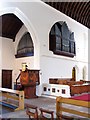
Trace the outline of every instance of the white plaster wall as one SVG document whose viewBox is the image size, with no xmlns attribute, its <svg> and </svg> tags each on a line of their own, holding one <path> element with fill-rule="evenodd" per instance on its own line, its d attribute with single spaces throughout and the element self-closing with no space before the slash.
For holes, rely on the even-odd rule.
<svg viewBox="0 0 90 120">
<path fill-rule="evenodd" d="M 90 62 L 88 65 L 88 79 L 90 82 Z"/>
<path fill-rule="evenodd" d="M 73 66 L 78 66 L 78 70 L 79 69 L 77 73 L 77 81 L 81 79 L 82 79 L 82 71 L 84 66 L 86 66 L 87 70 L 88 68 L 87 63 L 75 61 L 64 59 L 63 59 L 52 57 L 43 56 L 41 60 L 41 66 L 43 67 L 40 67 L 45 69 L 41 69 L 42 77 L 43 81 L 42 79 L 42 83 L 46 83 L 48 81 L 49 83 L 48 79 L 51 78 L 71 78 L 72 76 L 72 70 Z M 88 77 L 87 78 L 88 80 Z"/>
<path fill-rule="evenodd" d="M 15 81 L 18 76 L 20 72 L 20 69 L 22 69 L 22 63 L 26 63 L 28 65 L 28 69 L 33 69 L 34 61 L 34 57 L 25 57 L 23 58 L 16 58 L 15 61 L 15 66 L 14 69 L 15 69 L 14 76 L 15 79 L 14 80 L 15 83 Z M 18 79 L 18 81 L 19 81 L 19 80 Z"/>
<path fill-rule="evenodd" d="M 70 18 L 63 14 L 51 8 L 48 8 L 48 9 L 44 11 L 44 18 L 46 22 L 44 22 L 43 35 L 43 37 L 41 34 L 40 38 L 45 40 L 41 41 L 40 48 L 41 46 L 41 61 L 40 59 L 41 63 L 42 78 L 42 82 L 48 82 L 49 77 L 64 77 L 62 78 L 68 77 L 72 77 L 72 70 L 73 66 L 78 66 L 79 69 L 77 73 L 77 80 L 83 79 L 82 78 L 82 70 L 85 64 L 85 67 L 86 65 L 88 70 L 88 29 L 84 26 Z M 66 21 L 68 26 L 69 26 L 69 29 L 74 32 L 75 36 L 76 46 L 76 56 L 73 58 L 69 58 L 61 56 L 53 55 L 48 49 L 49 44 L 49 40 L 48 36 L 51 26 L 57 21 Z M 88 74 L 86 78 L 87 80 L 88 78 Z M 48 27 L 45 27 L 46 26 Z"/>
<path fill-rule="evenodd" d="M 2 84 L 2 37 L 0 37 L 0 88 Z"/>
<path fill-rule="evenodd" d="M 31 34 L 31 36 L 33 40 L 35 49 L 34 63 L 34 68 L 38 68 L 41 69 L 41 74 L 42 72 L 41 79 L 41 83 L 48 82 L 49 78 L 52 77 L 71 77 L 72 68 L 76 65 L 79 69 L 77 80 L 82 79 L 82 69 L 84 66 L 88 66 L 88 29 L 84 26 L 72 19 L 52 8 L 47 5 L 46 5 L 40 1 L 38 2 L 13 2 L 4 4 L 5 6 L 5 8 L 9 8 L 8 11 L 9 13 L 10 11 L 10 10 L 20 18 L 25 25 L 27 29 Z M 49 33 L 52 26 L 56 21 L 66 21 L 69 28 L 75 34 L 76 48 L 76 56 L 73 58 L 69 58 L 61 56 L 53 55 L 51 51 L 49 51 Z M 37 90 L 39 95 L 40 95 L 42 91 L 41 88 L 42 90 L 41 84 L 39 88 L 37 88 Z M 20 63 L 22 63 L 22 60 L 16 60 L 16 64 L 17 62 L 20 66 Z M 21 33 L 19 32 L 20 34 L 16 36 L 20 36 Z M 12 7 L 13 9 L 10 8 Z M 33 57 L 32 60 L 33 62 Z M 18 68 L 20 67 L 19 65 Z M 4 7 L 3 8 L 4 10 Z M 2 14 L 2 11 L 1 12 Z M 87 76 L 88 78 L 88 75 Z"/>
<path fill-rule="evenodd" d="M 15 53 L 14 48 L 13 40 L 6 38 L 2 38 L 2 69 L 9 69 L 13 70 L 15 62 L 15 58 L 14 53 Z"/>
<path fill-rule="evenodd" d="M 88 29 L 88 80 L 90 80 L 90 29 Z"/>
<path fill-rule="evenodd" d="M 2 38 L 2 58 L 1 56 L 2 60 L 2 69 L 9 70 L 13 70 L 12 73 L 12 85 L 13 87 L 14 73 L 14 69 L 15 65 L 14 67 L 15 63 L 15 58 L 14 54 L 15 56 L 14 52 L 15 54 L 14 47 L 13 40 L 6 38 Z"/>
</svg>

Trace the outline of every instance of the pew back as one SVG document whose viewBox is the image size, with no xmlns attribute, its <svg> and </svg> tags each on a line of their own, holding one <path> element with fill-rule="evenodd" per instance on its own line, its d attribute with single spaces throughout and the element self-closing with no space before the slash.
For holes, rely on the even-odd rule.
<svg viewBox="0 0 90 120">
<path fill-rule="evenodd" d="M 79 109 L 74 109 L 74 107 L 72 107 L 72 105 L 73 105 L 77 107 L 79 106 L 80 107 L 87 108 L 88 111 L 90 108 L 89 103 L 90 105 L 90 102 L 86 101 L 71 99 L 69 98 L 57 97 L 56 102 L 56 112 L 57 118 L 61 118 L 62 120 L 63 112 L 65 112 L 71 114 L 78 115 L 82 117 L 90 118 L 90 113 L 83 111 L 78 111 L 81 109 L 77 110 Z M 71 106 L 67 107 L 63 106 L 63 104 L 66 104 L 71 105 Z"/>
</svg>

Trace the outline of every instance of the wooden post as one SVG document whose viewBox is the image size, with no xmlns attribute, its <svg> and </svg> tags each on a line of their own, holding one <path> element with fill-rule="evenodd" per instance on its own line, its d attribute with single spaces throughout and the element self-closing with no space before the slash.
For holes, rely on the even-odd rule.
<svg viewBox="0 0 90 120">
<path fill-rule="evenodd" d="M 62 119 L 62 111 L 60 109 L 61 105 L 62 107 L 62 103 L 60 103 L 60 101 L 62 98 L 61 97 L 57 97 L 56 100 L 56 111 L 57 119 L 63 120 Z"/>
<path fill-rule="evenodd" d="M 15 108 L 15 112 L 17 110 L 23 110 L 24 108 L 24 91 L 20 91 L 19 96 L 19 106 L 16 110 Z"/>
</svg>

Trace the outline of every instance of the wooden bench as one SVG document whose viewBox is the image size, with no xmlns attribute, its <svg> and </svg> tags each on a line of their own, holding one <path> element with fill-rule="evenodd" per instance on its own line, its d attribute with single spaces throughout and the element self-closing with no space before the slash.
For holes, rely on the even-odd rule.
<svg viewBox="0 0 90 120">
<path fill-rule="evenodd" d="M 90 113 L 86 113 L 85 111 L 79 111 L 78 109 L 74 109 L 74 107 L 70 106 L 68 108 L 62 105 L 62 104 L 66 104 L 73 105 L 77 107 L 80 106 L 78 107 L 83 107 L 82 110 L 84 107 L 88 109 L 86 110 L 90 109 L 90 105 L 89 107 L 90 103 L 90 102 L 79 100 L 77 100 L 69 98 L 57 97 L 56 102 L 56 114 L 58 119 L 62 120 L 63 117 L 68 118 L 68 120 L 73 119 L 71 116 L 67 116 L 63 115 L 63 111 L 64 112 L 76 115 L 83 117 L 90 118 Z"/>
<path fill-rule="evenodd" d="M 14 110 L 15 111 L 19 110 L 23 110 L 24 108 L 24 91 L 22 91 L 15 90 L 4 88 L 0 88 L 0 92 L 1 94 L 0 95 L 2 96 L 2 100 L 0 102 L 1 105 L 5 106 Z M 18 101 L 18 105 L 14 104 L 16 100 L 17 103 Z M 12 104 L 10 101 L 11 99 L 13 102 Z"/>
</svg>

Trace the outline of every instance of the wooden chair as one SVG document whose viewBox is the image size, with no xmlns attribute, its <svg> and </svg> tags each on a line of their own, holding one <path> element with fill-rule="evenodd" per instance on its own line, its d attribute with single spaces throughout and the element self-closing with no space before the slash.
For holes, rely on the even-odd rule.
<svg viewBox="0 0 90 120">
<path fill-rule="evenodd" d="M 54 114 L 53 116 L 54 111 L 50 111 L 45 109 L 40 108 L 39 110 L 41 111 L 40 117 L 39 115 L 40 120 L 45 120 L 49 119 L 50 120 L 54 120 Z M 51 115 L 51 118 L 49 118 L 45 116 L 47 114 Z M 45 112 L 45 115 L 44 114 Z"/>
<path fill-rule="evenodd" d="M 38 120 L 38 113 L 37 106 L 33 106 L 33 105 L 26 104 L 26 113 L 29 117 L 29 119 L 34 118 L 36 120 Z"/>
<path fill-rule="evenodd" d="M 53 116 L 54 111 L 50 111 L 45 109 L 40 108 L 39 111 L 40 109 L 40 114 L 39 116 L 37 106 L 32 105 L 28 104 L 26 104 L 26 113 L 29 117 L 29 119 L 34 118 L 36 120 L 45 120 L 49 119 L 50 120 L 54 120 L 54 114 Z M 51 117 L 49 118 L 44 115 L 49 114 Z M 44 114 L 44 113 L 45 113 L 46 114 Z"/>
</svg>

